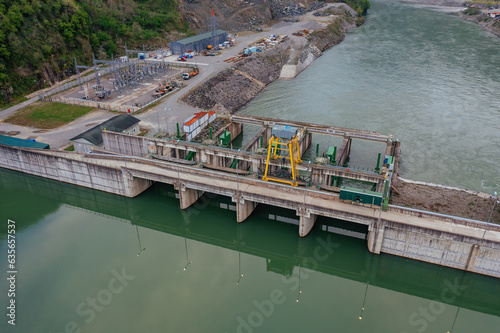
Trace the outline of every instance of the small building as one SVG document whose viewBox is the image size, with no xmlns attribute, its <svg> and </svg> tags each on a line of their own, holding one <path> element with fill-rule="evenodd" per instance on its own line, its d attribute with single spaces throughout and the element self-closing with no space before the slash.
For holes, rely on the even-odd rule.
<svg viewBox="0 0 500 333">
<path fill-rule="evenodd" d="M 381 206 L 383 199 L 382 193 L 371 191 L 361 189 L 342 186 L 340 189 L 340 193 L 339 198 L 341 200 L 350 201 L 355 202 L 353 203 Z"/>
<path fill-rule="evenodd" d="M 218 45 L 228 40 L 227 36 L 227 32 L 222 30 L 216 30 L 214 39 L 212 35 L 212 32 L 208 32 L 169 43 L 169 47 L 174 55 L 181 55 L 189 51 L 201 52 L 202 50 L 206 49 L 208 45 Z"/>
<path fill-rule="evenodd" d="M 38 142 L 32 139 L 23 139 L 2 135 L 0 135 L 0 144 L 8 146 L 25 148 L 46 149 L 50 149 L 50 148 L 49 144 Z"/>
<path fill-rule="evenodd" d="M 140 120 L 135 117 L 128 114 L 121 114 L 110 119 L 70 139 L 74 146 L 74 151 L 82 153 L 87 153 L 96 148 L 103 148 L 102 130 L 107 130 L 134 135 L 140 133 L 139 124 Z"/>
</svg>

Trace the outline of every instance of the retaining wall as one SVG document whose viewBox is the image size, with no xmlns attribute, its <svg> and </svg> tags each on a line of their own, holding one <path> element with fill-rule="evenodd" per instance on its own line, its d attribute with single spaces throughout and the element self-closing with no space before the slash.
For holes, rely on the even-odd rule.
<svg viewBox="0 0 500 333">
<path fill-rule="evenodd" d="M 102 163 L 94 163 L 71 159 L 60 156 L 47 155 L 40 151 L 29 149 L 22 149 L 0 145 L 0 167 L 30 174 L 102 191 L 129 197 L 134 197 L 141 193 L 151 185 L 153 181 L 136 178 L 118 168 L 109 166 Z M 72 155 L 69 152 L 65 155 Z"/>
</svg>

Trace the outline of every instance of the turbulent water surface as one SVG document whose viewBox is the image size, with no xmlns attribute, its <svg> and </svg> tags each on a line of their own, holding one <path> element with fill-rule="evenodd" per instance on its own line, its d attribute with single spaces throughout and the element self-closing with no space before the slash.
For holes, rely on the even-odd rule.
<svg viewBox="0 0 500 333">
<path fill-rule="evenodd" d="M 191 208 L 181 212 L 174 188 L 159 183 L 136 198 L 130 199 L 0 169 L 0 265 L 2 278 L 0 282 L 1 332 L 264 332 L 421 333 L 425 332 L 482 333 L 498 332 L 500 325 L 500 285 L 497 279 L 388 255 L 372 255 L 366 250 L 366 227 L 319 217 L 317 227 L 305 239 L 298 236 L 298 218 L 294 211 L 260 205 L 244 223 L 236 224 L 233 202 L 228 198 L 205 195 Z M 499 41 L 474 25 L 441 12 L 375 1 L 366 24 L 348 35 L 345 41 L 327 52 L 295 80 L 276 82 L 244 110 L 248 113 L 374 130 L 393 134 L 403 142 L 402 174 L 410 178 L 466 187 L 487 192 L 498 189 L 498 101 L 493 94 L 499 91 Z M 16 280 L 14 296 L 9 293 L 7 219 L 15 221 Z M 380 145 L 355 144 L 350 164 L 373 168 Z M 16 326 L 7 324 L 10 299 L 15 299 Z M 340 141 L 316 138 L 322 150 Z"/>
</svg>

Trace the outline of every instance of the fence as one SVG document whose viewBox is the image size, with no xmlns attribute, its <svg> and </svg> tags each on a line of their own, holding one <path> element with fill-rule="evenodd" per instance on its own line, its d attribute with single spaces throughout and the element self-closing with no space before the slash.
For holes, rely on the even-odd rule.
<svg viewBox="0 0 500 333">
<path fill-rule="evenodd" d="M 152 97 L 141 105 L 132 106 L 88 100 L 72 98 L 68 98 L 60 96 L 51 96 L 79 85 L 78 80 L 75 80 L 54 88 L 44 93 L 39 95 L 39 99 L 44 101 L 53 102 L 75 105 L 92 107 L 106 110 L 110 110 L 127 113 L 128 112 L 135 113 L 177 90 L 177 89 L 158 98 Z M 169 62 L 164 62 L 165 65 L 169 65 L 173 67 L 190 68 L 195 68 L 196 66 L 192 64 Z M 163 81 L 170 82 L 182 78 L 182 73 L 177 73 L 169 76 Z M 90 74 L 80 78 L 82 84 L 95 79 L 95 74 Z M 107 68 L 98 72 L 102 75 L 108 74 L 113 72 L 113 68 Z M 122 68 L 131 65 L 128 63 L 123 63 Z"/>
<path fill-rule="evenodd" d="M 106 110 L 110 110 L 122 112 L 130 112 L 134 113 L 140 110 L 142 108 L 133 106 L 119 105 L 111 103 L 100 102 L 88 100 L 68 98 L 58 96 L 56 97 L 51 97 L 45 98 L 45 101 L 53 102 L 57 102 L 67 104 L 75 105 L 92 107 Z"/>
<path fill-rule="evenodd" d="M 45 100 L 46 98 L 50 96 L 69 89 L 74 87 L 78 85 L 78 80 L 75 80 L 54 88 L 46 92 L 39 95 L 39 99 L 41 100 Z M 80 76 L 80 80 L 82 84 L 84 83 L 95 79 L 95 75 L 94 73 L 84 76 Z M 108 74 L 108 73 L 112 72 L 112 68 L 109 68 L 101 70 L 98 72 L 102 75 Z"/>
</svg>

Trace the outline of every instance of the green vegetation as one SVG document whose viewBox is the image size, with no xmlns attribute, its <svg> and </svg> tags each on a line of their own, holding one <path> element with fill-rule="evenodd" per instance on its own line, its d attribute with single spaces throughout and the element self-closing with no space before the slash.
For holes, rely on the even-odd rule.
<svg viewBox="0 0 500 333">
<path fill-rule="evenodd" d="M 33 127 L 41 129 L 52 129 L 66 124 L 86 114 L 95 109 L 91 107 L 69 105 L 60 103 L 41 102 L 37 102 L 27 106 L 4 120 L 4 122 L 23 126 Z"/>
<path fill-rule="evenodd" d="M 20 96 L 15 99 L 13 99 L 8 103 L 0 103 L 0 111 L 4 109 L 9 108 L 15 105 L 19 104 L 28 100 L 28 99 L 22 96 Z"/>
<path fill-rule="evenodd" d="M 140 134 L 139 132 L 138 136 L 145 136 L 150 132 L 146 129 L 140 129 Z"/>
<path fill-rule="evenodd" d="M 74 56 L 81 63 L 91 63 L 92 51 L 101 59 L 122 53 L 125 42 L 131 49 L 141 47 L 143 43 L 152 47 L 165 46 L 160 37 L 164 34 L 174 30 L 190 34 L 187 23 L 183 21 L 177 9 L 178 5 L 177 0 L 123 0 L 117 1 L 95 0 L 0 0 L 0 107 L 18 97 L 66 77 L 74 72 Z"/>
<path fill-rule="evenodd" d="M 342 0 L 340 1 L 344 2 L 356 11 L 359 17 L 366 15 L 369 8 L 370 8 L 370 4 L 369 0 Z"/>
<path fill-rule="evenodd" d="M 75 149 L 74 150 L 74 145 L 71 145 L 63 150 L 68 151 L 74 151 Z"/>
<path fill-rule="evenodd" d="M 463 11 L 464 14 L 471 15 L 477 15 L 481 13 L 481 9 L 478 7 L 469 7 Z"/>
</svg>

